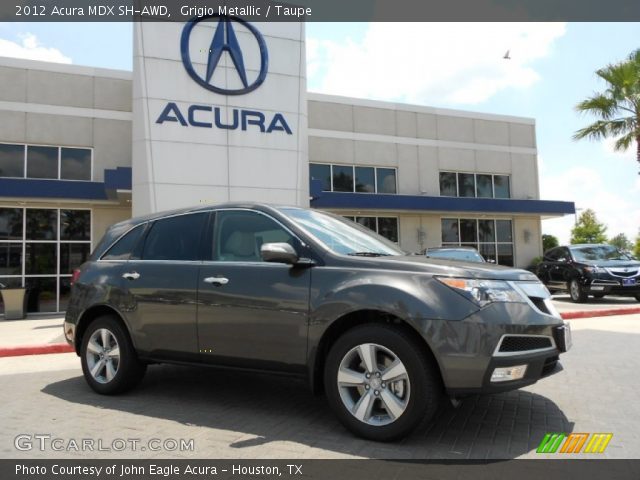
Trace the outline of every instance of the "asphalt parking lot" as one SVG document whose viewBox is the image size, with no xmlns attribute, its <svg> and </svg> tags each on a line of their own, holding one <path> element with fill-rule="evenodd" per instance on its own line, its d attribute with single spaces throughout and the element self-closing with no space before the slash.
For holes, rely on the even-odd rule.
<svg viewBox="0 0 640 480">
<path fill-rule="evenodd" d="M 232 373 L 193 367 L 152 366 L 140 388 L 124 396 L 106 397 L 94 394 L 84 383 L 75 354 L 61 354 L 0 358 L 0 425 L 0 458 L 163 458 L 379 458 L 442 459 L 542 457 L 534 452 L 546 432 L 612 432 L 614 436 L 603 456 L 611 458 L 640 458 L 640 384 L 638 373 L 640 366 L 640 314 L 574 320 L 574 348 L 562 359 L 564 371 L 524 390 L 497 395 L 468 397 L 459 408 L 443 407 L 433 424 L 421 426 L 413 435 L 399 443 L 381 444 L 358 439 L 346 432 L 334 418 L 322 397 L 314 397 L 303 384 L 286 378 Z M 39 450 L 37 441 L 31 450 L 16 450 L 15 437 L 21 435 L 43 434 L 62 439 L 61 448 L 67 448 L 69 441 L 86 438 L 102 440 L 102 448 L 111 448 L 115 439 L 139 439 L 137 450 L 77 452 L 73 450 Z M 193 451 L 157 451 L 144 447 L 153 439 L 193 439 Z"/>
</svg>

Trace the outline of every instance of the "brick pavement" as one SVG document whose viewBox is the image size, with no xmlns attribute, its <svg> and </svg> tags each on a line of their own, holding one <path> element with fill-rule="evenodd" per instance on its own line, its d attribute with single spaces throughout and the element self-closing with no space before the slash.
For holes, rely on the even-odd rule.
<svg viewBox="0 0 640 480">
<path fill-rule="evenodd" d="M 640 391 L 638 370 L 640 366 L 640 316 L 624 316 L 574 321 L 574 349 L 563 357 L 564 371 L 524 390 L 491 396 L 469 397 L 457 410 L 445 405 L 432 425 L 420 427 L 413 435 L 399 443 L 381 444 L 355 438 L 343 429 L 334 418 L 322 397 L 313 397 L 304 384 L 284 378 L 233 373 L 194 367 L 152 366 L 141 386 L 129 394 L 117 397 L 99 396 L 90 391 L 81 377 L 76 357 L 72 354 L 0 359 L 0 457 L 23 458 L 41 457 L 74 458 L 190 457 L 197 458 L 435 458 L 442 459 L 540 457 L 533 452 L 546 432 L 613 432 L 614 436 L 604 456 L 615 458 L 640 458 Z M 194 439 L 194 452 L 169 452 L 139 451 L 78 453 L 46 451 L 21 452 L 14 449 L 13 438 L 20 433 L 50 433 L 62 439 L 100 438 L 108 446 L 114 438 L 140 438 L 144 444 L 151 438 Z"/>
</svg>

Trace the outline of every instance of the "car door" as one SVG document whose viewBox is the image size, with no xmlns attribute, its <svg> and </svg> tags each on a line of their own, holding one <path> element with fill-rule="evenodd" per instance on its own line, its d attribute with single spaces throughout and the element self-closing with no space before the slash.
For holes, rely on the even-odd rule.
<svg viewBox="0 0 640 480">
<path fill-rule="evenodd" d="M 263 261 L 260 254 L 261 244 L 276 242 L 288 242 L 299 252 L 302 244 L 286 227 L 265 213 L 243 209 L 217 210 L 211 237 L 210 260 L 205 260 L 200 270 L 198 285 L 198 320 L 199 348 L 204 362 L 243 367 L 303 372 L 306 362 L 309 296 L 312 268 Z"/>
<path fill-rule="evenodd" d="M 571 257 L 567 248 L 563 247 L 559 247 L 554 253 L 554 261 L 550 273 L 551 283 L 558 288 L 566 288 L 568 279 L 570 276 L 570 269 L 572 268 L 571 261 Z"/>
<path fill-rule="evenodd" d="M 135 338 L 137 349 L 147 355 L 159 359 L 194 361 L 199 360 L 197 338 L 196 309 L 198 277 L 201 260 L 201 239 L 209 214 L 200 212 L 176 215 L 154 221 L 147 229 L 140 257 L 127 261 L 122 275 L 125 286 L 125 315 Z"/>
</svg>

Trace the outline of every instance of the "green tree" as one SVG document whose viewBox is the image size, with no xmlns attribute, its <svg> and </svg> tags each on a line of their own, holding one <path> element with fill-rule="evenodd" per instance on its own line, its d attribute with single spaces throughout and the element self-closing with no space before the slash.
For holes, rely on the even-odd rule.
<svg viewBox="0 0 640 480">
<path fill-rule="evenodd" d="M 607 227 L 603 224 L 599 222 L 594 211 L 591 209 L 587 209 L 583 211 L 571 232 L 571 244 L 592 243 L 603 243 L 607 242 L 606 231 Z"/>
<path fill-rule="evenodd" d="M 636 146 L 636 157 L 640 167 L 640 49 L 636 49 L 625 61 L 610 65 L 596 71 L 596 75 L 606 82 L 606 88 L 602 93 L 597 93 L 581 102 L 575 107 L 578 112 L 590 114 L 598 118 L 595 122 L 577 131 L 572 138 L 576 140 L 587 138 L 594 140 L 600 140 L 606 138 L 616 138 L 614 146 L 616 151 L 625 151 L 629 149 L 635 140 Z"/>
<path fill-rule="evenodd" d="M 640 259 L 640 232 L 639 234 L 636 238 L 633 250 L 633 255 L 638 259 Z"/>
<path fill-rule="evenodd" d="M 545 252 L 550 249 L 559 246 L 559 242 L 557 238 L 557 237 L 554 236 L 549 234 L 543 234 L 542 236 L 543 250 Z"/>
<path fill-rule="evenodd" d="M 614 246 L 623 251 L 632 251 L 633 245 L 629 240 L 623 232 L 609 239 L 609 243 Z"/>
</svg>

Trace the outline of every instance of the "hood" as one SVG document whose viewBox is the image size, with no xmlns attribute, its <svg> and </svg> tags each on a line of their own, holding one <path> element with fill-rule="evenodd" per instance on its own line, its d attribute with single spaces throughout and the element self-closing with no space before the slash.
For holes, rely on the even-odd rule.
<svg viewBox="0 0 640 480">
<path fill-rule="evenodd" d="M 526 270 L 509 267 L 499 266 L 488 263 L 476 263 L 429 258 L 417 255 L 407 256 L 369 257 L 349 257 L 353 262 L 353 267 L 370 268 L 377 268 L 393 270 L 399 270 L 429 273 L 434 275 L 453 276 L 466 278 L 519 281 L 539 281 L 536 275 Z"/>
<path fill-rule="evenodd" d="M 640 261 L 634 260 L 580 260 L 575 263 L 589 266 L 609 268 L 632 268 L 636 269 L 640 268 Z"/>
</svg>

